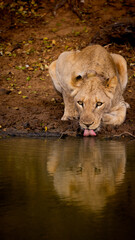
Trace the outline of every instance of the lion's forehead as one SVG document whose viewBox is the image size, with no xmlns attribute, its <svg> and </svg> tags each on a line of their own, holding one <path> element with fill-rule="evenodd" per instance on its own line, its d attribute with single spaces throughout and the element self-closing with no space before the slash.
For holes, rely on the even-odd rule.
<svg viewBox="0 0 135 240">
<path fill-rule="evenodd" d="M 85 96 L 84 100 L 88 102 L 90 101 L 91 102 L 104 101 L 102 100 L 107 101 L 107 98 L 104 91 L 101 89 L 101 91 L 97 90 L 99 91 L 94 90 L 96 91 L 90 92 L 88 96 Z"/>
<path fill-rule="evenodd" d="M 92 91 L 90 91 L 87 89 L 83 91 L 81 91 L 77 94 L 76 98 L 77 100 L 79 99 L 85 102 L 92 102 L 90 103 L 100 101 L 105 101 L 109 100 L 102 88 L 97 88 L 99 89 L 96 89 Z"/>
</svg>

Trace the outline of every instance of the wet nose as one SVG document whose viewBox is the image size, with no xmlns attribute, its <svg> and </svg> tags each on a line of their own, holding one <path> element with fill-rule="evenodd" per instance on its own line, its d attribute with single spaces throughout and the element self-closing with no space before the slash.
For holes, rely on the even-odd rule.
<svg viewBox="0 0 135 240">
<path fill-rule="evenodd" d="M 94 122 L 92 122 L 88 124 L 85 124 L 88 129 Z"/>
</svg>

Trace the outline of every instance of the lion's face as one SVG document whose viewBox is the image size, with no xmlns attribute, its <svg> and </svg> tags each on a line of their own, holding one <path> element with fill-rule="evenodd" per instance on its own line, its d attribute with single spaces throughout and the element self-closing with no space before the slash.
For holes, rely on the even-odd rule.
<svg viewBox="0 0 135 240">
<path fill-rule="evenodd" d="M 102 118 L 105 112 L 107 113 L 110 109 L 113 96 L 113 85 L 111 89 L 102 85 L 100 80 L 96 77 L 93 77 L 89 82 L 89 78 L 85 83 L 86 84 L 82 84 L 79 90 L 74 97 L 74 99 L 79 115 L 80 120 L 79 121 L 81 128 L 84 129 L 95 130 L 99 128 L 101 123 Z"/>
</svg>

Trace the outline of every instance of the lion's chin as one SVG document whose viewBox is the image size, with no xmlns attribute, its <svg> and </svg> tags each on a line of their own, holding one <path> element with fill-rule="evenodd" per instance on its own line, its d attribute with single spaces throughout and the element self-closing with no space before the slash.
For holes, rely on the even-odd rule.
<svg viewBox="0 0 135 240">
<path fill-rule="evenodd" d="M 91 130 L 85 129 L 83 135 L 84 136 L 86 137 L 91 136 L 96 136 L 96 134 L 94 130 Z"/>
</svg>

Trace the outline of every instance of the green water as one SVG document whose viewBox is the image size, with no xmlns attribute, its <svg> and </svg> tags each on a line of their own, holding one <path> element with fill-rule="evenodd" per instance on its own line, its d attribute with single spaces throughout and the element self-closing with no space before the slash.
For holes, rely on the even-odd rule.
<svg viewBox="0 0 135 240">
<path fill-rule="evenodd" d="M 0 240 L 67 240 L 130 240 L 135 239 L 135 142 L 100 141 L 95 138 L 87 138 L 48 139 L 15 139 L 8 139 L 0 140 Z"/>
</svg>

